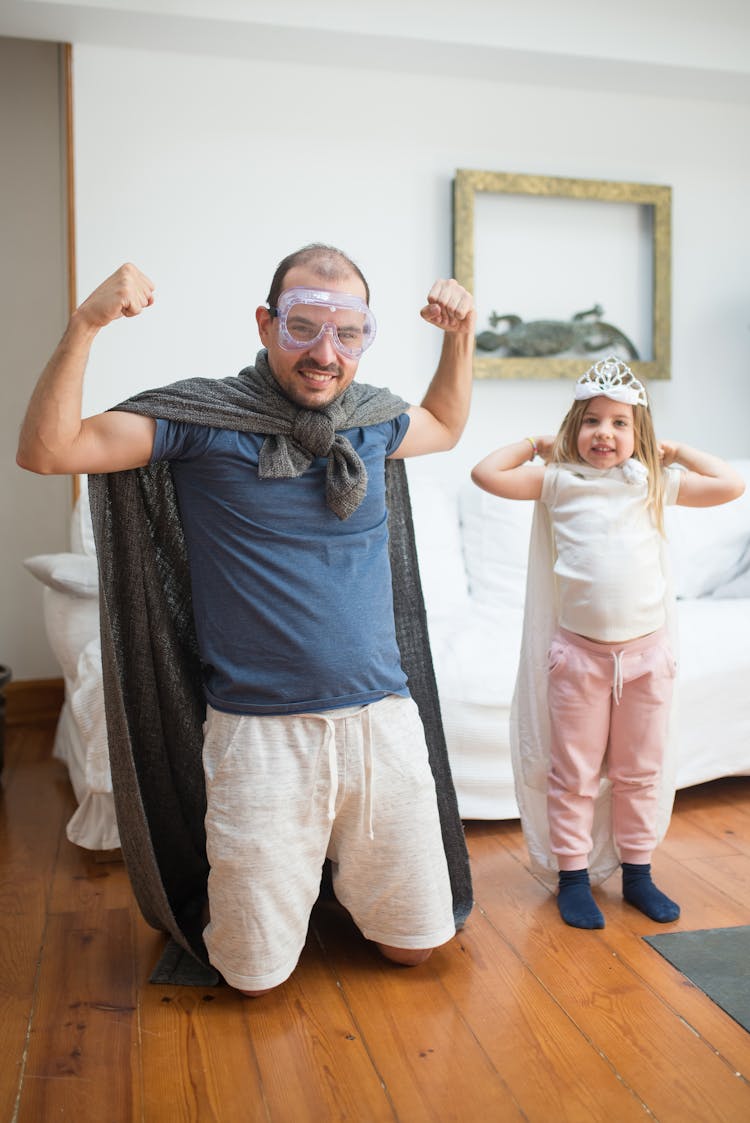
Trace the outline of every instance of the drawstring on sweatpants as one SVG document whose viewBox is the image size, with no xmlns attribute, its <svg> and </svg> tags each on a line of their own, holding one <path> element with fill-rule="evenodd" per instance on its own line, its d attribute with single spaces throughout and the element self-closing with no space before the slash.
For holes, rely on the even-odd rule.
<svg viewBox="0 0 750 1123">
<path fill-rule="evenodd" d="M 364 706 L 362 715 L 363 755 L 365 790 L 365 825 L 368 837 L 374 840 L 373 819 L 373 797 L 374 775 L 370 706 Z M 329 768 L 329 784 L 327 817 L 329 821 L 334 822 L 336 814 L 336 805 L 339 788 L 335 722 L 322 714 L 309 715 L 324 721 L 326 727 L 325 742 Z"/>
<path fill-rule="evenodd" d="M 374 839 L 373 822 L 373 794 L 374 778 L 370 708 L 366 705 L 363 716 L 363 745 L 364 767 L 366 794 L 366 824 L 367 834 L 370 839 Z"/>
<path fill-rule="evenodd" d="M 623 670 L 622 661 L 625 651 L 612 652 L 613 664 L 613 683 L 612 688 L 615 705 L 619 705 L 622 696 L 623 686 Z"/>
<path fill-rule="evenodd" d="M 335 814 L 339 783 L 335 737 L 335 728 L 333 722 L 321 714 L 317 715 L 326 724 L 326 745 L 329 767 L 329 787 L 327 816 L 329 821 L 335 820 Z"/>
</svg>

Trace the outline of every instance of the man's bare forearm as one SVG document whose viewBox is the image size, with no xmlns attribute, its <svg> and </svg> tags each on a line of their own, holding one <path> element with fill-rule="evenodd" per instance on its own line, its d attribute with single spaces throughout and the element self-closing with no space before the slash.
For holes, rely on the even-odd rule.
<svg viewBox="0 0 750 1123">
<path fill-rule="evenodd" d="M 77 440 L 81 427 L 83 380 L 92 344 L 98 329 L 87 323 L 78 312 L 74 312 L 63 336 L 40 377 L 29 403 L 20 433 L 17 461 L 20 466 L 33 471 L 47 473 L 56 471 L 59 459 Z"/>
<path fill-rule="evenodd" d="M 124 437 L 117 448 L 113 443 L 114 471 L 131 459 L 123 443 L 131 442 L 136 461 L 142 459 L 149 435 L 147 428 L 126 422 L 120 423 L 119 429 L 109 421 L 89 425 L 92 441 L 83 441 L 82 401 L 84 376 L 92 344 L 99 330 L 120 317 L 136 316 L 153 302 L 153 283 L 132 264 L 126 264 L 99 285 L 71 316 L 66 331 L 41 375 L 29 403 L 21 429 L 17 454 L 17 464 L 31 471 L 47 474 L 107 469 L 107 443 L 117 436 Z"/>
<path fill-rule="evenodd" d="M 468 419 L 473 383 L 473 361 L 474 341 L 473 332 L 453 333 L 444 334 L 440 360 L 435 374 L 421 403 L 422 408 L 428 411 L 446 429 L 451 446 L 458 442 Z"/>
</svg>

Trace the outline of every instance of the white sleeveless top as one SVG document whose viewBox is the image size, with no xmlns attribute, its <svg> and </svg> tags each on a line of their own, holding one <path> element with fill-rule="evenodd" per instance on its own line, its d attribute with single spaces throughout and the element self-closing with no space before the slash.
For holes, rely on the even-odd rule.
<svg viewBox="0 0 750 1123">
<path fill-rule="evenodd" d="M 630 461 L 624 468 L 596 469 L 585 465 L 549 466 L 545 472 L 541 500 L 550 513 L 554 543 L 554 572 L 558 603 L 558 621 L 562 627 L 593 640 L 603 642 L 623 642 L 655 631 L 665 623 L 665 578 L 661 562 L 663 540 L 646 506 L 647 484 L 640 464 L 633 473 Z M 672 468 L 663 471 L 664 505 L 675 503 L 679 489 L 680 470 Z"/>
</svg>

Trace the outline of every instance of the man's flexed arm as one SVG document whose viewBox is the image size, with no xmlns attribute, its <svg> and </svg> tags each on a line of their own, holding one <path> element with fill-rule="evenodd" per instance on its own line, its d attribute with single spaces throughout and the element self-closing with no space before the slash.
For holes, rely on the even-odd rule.
<svg viewBox="0 0 750 1123">
<path fill-rule="evenodd" d="M 400 458 L 453 449 L 462 434 L 468 415 L 472 388 L 475 314 L 473 298 L 467 290 L 452 279 L 436 281 L 429 293 L 426 306 L 420 311 L 422 317 L 442 330 L 444 334 L 441 355 L 436 372 L 420 405 L 409 408 L 410 424 L 405 437 L 394 456 Z"/>
<path fill-rule="evenodd" d="M 123 316 L 135 316 L 152 304 L 154 287 L 151 281 L 133 265 L 127 263 L 104 281 L 73 313 L 63 336 L 40 378 L 32 396 L 22 425 L 16 461 L 23 468 L 43 474 L 81 473 L 115 471 L 145 465 L 150 458 L 155 428 L 151 419 L 123 412 L 110 412 L 82 420 L 82 394 L 84 374 L 93 340 L 102 328 Z"/>
</svg>

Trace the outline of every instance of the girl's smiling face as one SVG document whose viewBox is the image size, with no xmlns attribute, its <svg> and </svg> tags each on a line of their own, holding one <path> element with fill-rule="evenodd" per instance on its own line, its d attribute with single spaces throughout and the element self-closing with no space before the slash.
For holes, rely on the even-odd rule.
<svg viewBox="0 0 750 1123">
<path fill-rule="evenodd" d="M 635 441 L 633 407 L 629 404 L 617 402 L 601 395 L 590 400 L 582 419 L 577 441 L 577 450 L 582 460 L 591 466 L 604 469 L 620 465 L 633 456 Z"/>
</svg>

